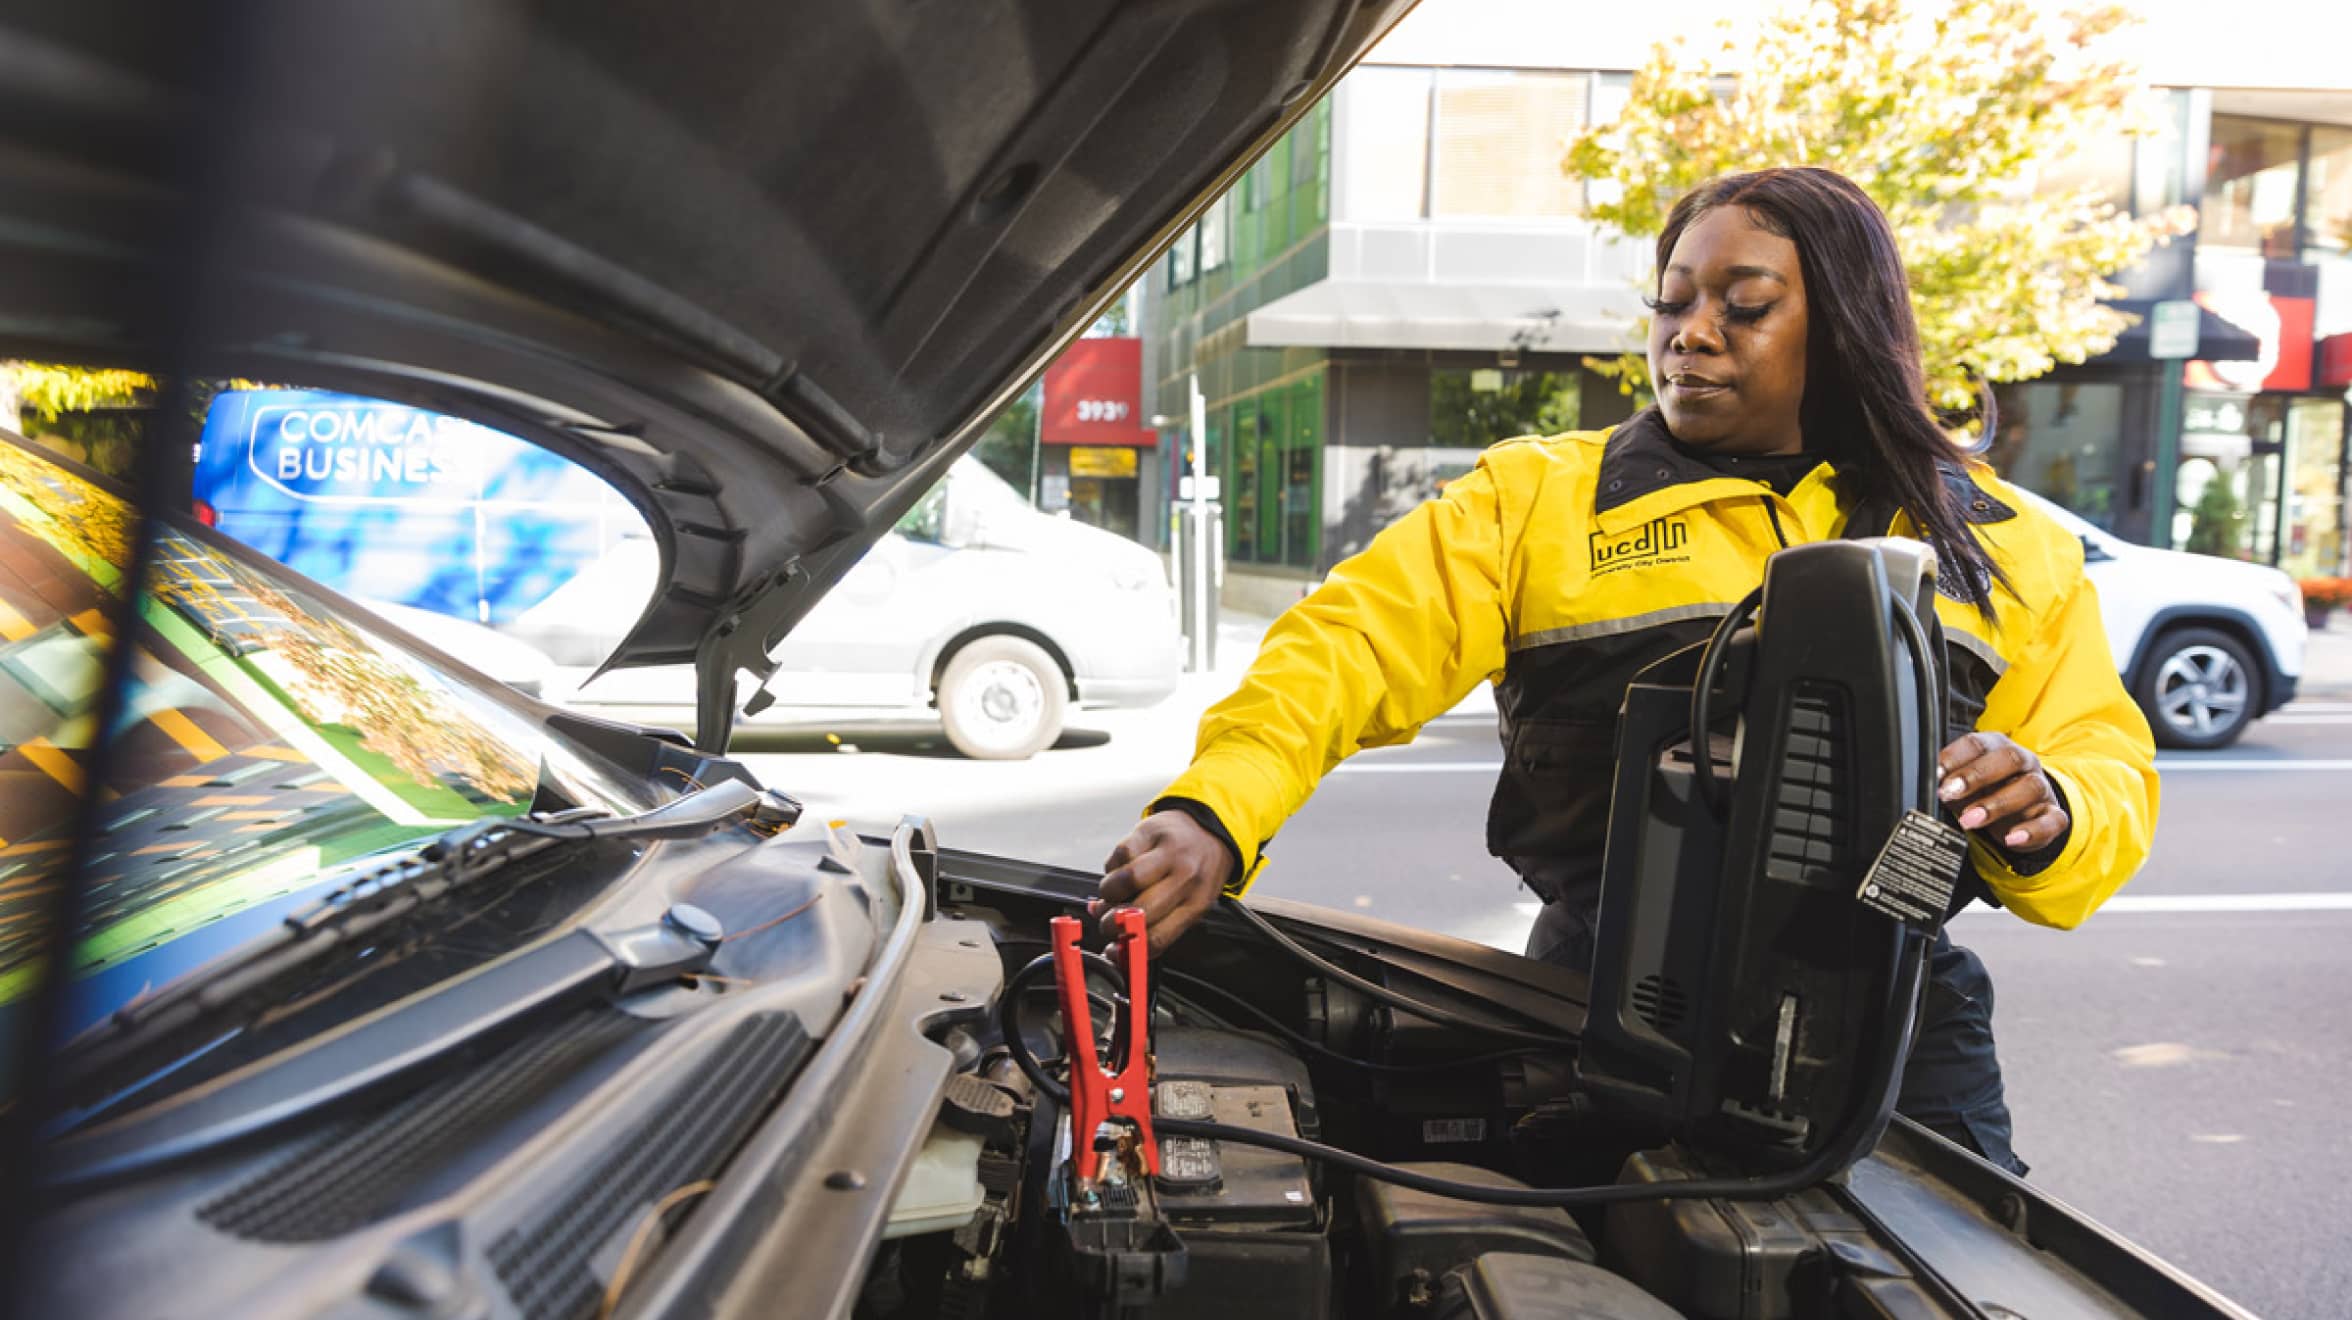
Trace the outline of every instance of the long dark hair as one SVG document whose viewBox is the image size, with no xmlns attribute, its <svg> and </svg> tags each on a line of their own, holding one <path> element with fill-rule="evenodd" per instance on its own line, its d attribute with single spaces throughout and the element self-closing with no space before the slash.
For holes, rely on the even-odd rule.
<svg viewBox="0 0 2352 1320">
<path fill-rule="evenodd" d="M 1692 190 L 1675 204 L 1657 241 L 1656 269 L 1662 274 L 1682 233 L 1703 214 L 1722 206 L 1741 206 L 1762 228 L 1791 240 L 1798 251 L 1809 320 L 1807 371 L 1800 423 L 1808 448 L 1818 450 L 1834 464 L 1856 507 L 1901 509 L 1926 533 L 1944 567 L 1942 589 L 1991 615 L 1993 581 L 2008 587 L 2008 577 L 1977 540 L 1943 474 L 1959 455 L 1927 404 L 1921 343 L 1899 252 L 1884 214 L 1868 195 L 1842 175 L 1820 168 L 1797 166 L 1720 176 Z"/>
</svg>

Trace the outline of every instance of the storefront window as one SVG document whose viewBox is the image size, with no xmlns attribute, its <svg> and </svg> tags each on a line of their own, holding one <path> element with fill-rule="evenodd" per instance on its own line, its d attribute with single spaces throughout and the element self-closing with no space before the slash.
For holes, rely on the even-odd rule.
<svg viewBox="0 0 2352 1320">
<path fill-rule="evenodd" d="M 1320 374 L 1255 393 L 1232 405 L 1233 441 L 1226 482 L 1228 555 L 1234 562 L 1315 568 L 1321 544 L 1322 519 L 1320 484 L 1323 431 L 1323 378 Z"/>
<path fill-rule="evenodd" d="M 2311 131 L 2309 171 L 2306 186 L 2304 261 L 2318 269 L 2318 301 L 2314 330 L 2320 339 L 2352 331 L 2352 128 L 2315 126 Z"/>
<path fill-rule="evenodd" d="M 1577 429 L 1581 388 L 1580 373 L 1487 369 L 1439 369 L 1431 372 L 1431 444 L 1437 448 L 1479 451 L 1502 439 L 1528 434 L 1549 435 Z"/>
<path fill-rule="evenodd" d="M 1314 568 L 1319 546 L 1322 514 L 1317 477 L 1323 438 L 1322 379 L 1319 375 L 1287 387 L 1289 417 L 1281 468 L 1281 562 L 1293 567 Z"/>
<path fill-rule="evenodd" d="M 1432 70 L 1417 68 L 1363 67 L 1349 75 L 1341 91 L 1347 107 L 1342 148 L 1346 158 L 1341 176 L 1346 192 L 1341 214 L 1353 222 L 1415 221 L 1426 216 Z"/>
<path fill-rule="evenodd" d="M 1253 397 L 1236 405 L 1233 411 L 1234 426 L 1233 467 L 1228 483 L 1231 493 L 1228 523 L 1229 555 L 1236 562 L 1254 562 L 1259 559 L 1261 502 L 1259 480 L 1262 433 L 1259 400 Z"/>
<path fill-rule="evenodd" d="M 2242 559 L 2247 557 L 2248 523 L 2246 494 L 2247 476 L 2244 457 L 2225 455 L 2185 455 L 2178 468 L 2173 548 L 2195 553 Z"/>
<path fill-rule="evenodd" d="M 2096 525 L 2113 530 L 2118 512 L 2118 475 L 2125 387 L 2121 383 L 2039 381 L 2005 386 L 1999 392 L 1999 421 L 1993 446 L 1986 457 L 2004 477 L 2075 512 Z"/>
<path fill-rule="evenodd" d="M 1568 140 L 1584 127 L 1589 93 L 1589 75 L 1518 71 L 1440 70 L 1437 76 L 1431 162 L 1431 214 L 1464 217 L 1542 217 L 1575 215 L 1581 210 L 1580 188 L 1560 166 Z"/>
<path fill-rule="evenodd" d="M 2187 92 L 2178 89 L 2162 92 L 2162 130 L 2135 141 L 2134 212 L 2148 216 L 2189 199 L 2185 197 L 2186 142 L 2192 106 Z"/>
<path fill-rule="evenodd" d="M 2180 462 L 2176 480 L 2172 548 L 2224 557 L 2271 563 L 2278 547 L 2285 400 L 2279 398 L 2220 392 L 2192 392 L 2185 402 Z"/>
<path fill-rule="evenodd" d="M 2296 577 L 2335 576 L 2346 574 L 2346 471 L 2344 460 L 2345 403 L 2335 399 L 2296 399 L 2288 402 L 2285 428 L 2288 472 L 2286 526 L 2280 562 L 2284 569 Z"/>
<path fill-rule="evenodd" d="M 2302 130 L 2299 125 L 2215 115 L 2211 124 L 2209 165 L 2198 239 L 2203 248 L 2232 247 L 2257 251 L 2265 256 L 2291 260 L 2295 255 L 2293 232 Z"/>
<path fill-rule="evenodd" d="M 2335 254 L 2352 254 L 2352 128 L 2313 127 L 2311 139 L 2310 171 L 2307 187 L 2305 244 L 2308 249 Z"/>
</svg>

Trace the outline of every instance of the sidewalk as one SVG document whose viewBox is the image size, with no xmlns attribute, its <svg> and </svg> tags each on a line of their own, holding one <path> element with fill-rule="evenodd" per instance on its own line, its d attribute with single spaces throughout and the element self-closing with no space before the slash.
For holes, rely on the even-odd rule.
<svg viewBox="0 0 2352 1320">
<path fill-rule="evenodd" d="M 2311 632 L 2298 694 L 2298 700 L 2352 701 L 2352 618 L 2341 610 L 2331 613 L 2329 627 Z"/>
</svg>

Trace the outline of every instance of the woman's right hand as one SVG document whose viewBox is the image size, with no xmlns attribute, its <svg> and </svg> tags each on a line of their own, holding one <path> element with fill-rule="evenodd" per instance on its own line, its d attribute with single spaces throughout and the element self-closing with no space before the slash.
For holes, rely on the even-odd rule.
<svg viewBox="0 0 2352 1320">
<path fill-rule="evenodd" d="M 1222 841 L 1184 811 L 1164 810 L 1146 817 L 1108 856 L 1098 898 L 1089 904 L 1089 913 L 1100 917 L 1119 906 L 1135 906 L 1144 912 L 1151 953 L 1159 955 L 1215 904 L 1234 868 L 1233 854 Z"/>
</svg>

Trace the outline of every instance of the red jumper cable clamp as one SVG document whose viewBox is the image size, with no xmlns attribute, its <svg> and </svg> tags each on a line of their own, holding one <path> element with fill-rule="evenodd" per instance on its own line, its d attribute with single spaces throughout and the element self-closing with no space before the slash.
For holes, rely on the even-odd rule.
<svg viewBox="0 0 2352 1320">
<path fill-rule="evenodd" d="M 1079 939 L 1083 923 L 1071 916 L 1057 916 L 1050 922 L 1055 971 L 1067 1036 L 1073 1169 L 1080 1182 L 1091 1182 L 1100 1171 L 1101 1155 L 1094 1138 L 1103 1122 L 1119 1118 L 1132 1125 L 1144 1172 L 1157 1175 L 1161 1166 L 1152 1124 L 1148 951 L 1143 911 L 1124 906 L 1110 914 L 1117 937 L 1106 952 L 1128 982 L 1118 1072 L 1105 1071 L 1097 1053 Z"/>
</svg>

